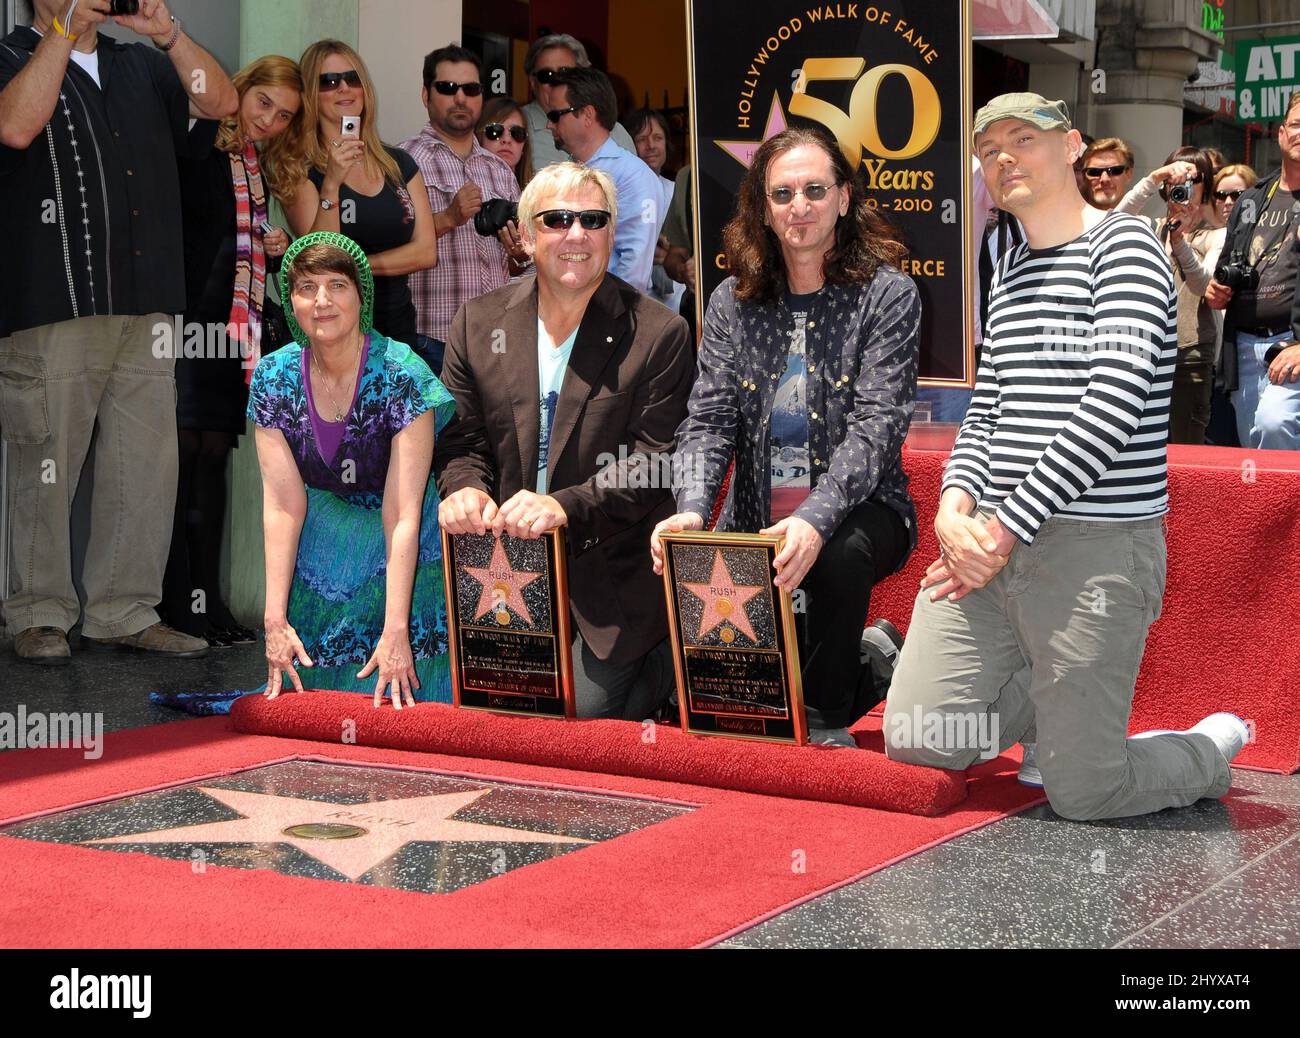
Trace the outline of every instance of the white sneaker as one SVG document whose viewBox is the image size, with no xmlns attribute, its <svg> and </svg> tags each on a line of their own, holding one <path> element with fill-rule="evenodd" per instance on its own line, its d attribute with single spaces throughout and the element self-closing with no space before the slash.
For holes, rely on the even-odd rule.
<svg viewBox="0 0 1300 1038">
<path fill-rule="evenodd" d="M 1229 764 L 1250 741 L 1250 730 L 1244 721 L 1236 715 L 1229 712 L 1217 712 L 1206 717 L 1188 729 L 1183 731 L 1165 730 L 1153 730 L 1135 734 L 1129 738 L 1139 739 L 1171 734 L 1202 734 L 1209 737 Z"/>
<path fill-rule="evenodd" d="M 840 747 L 857 748 L 857 744 L 847 728 L 821 728 L 809 726 L 808 733 L 809 743 L 813 745 Z"/>
<path fill-rule="evenodd" d="M 1042 789 L 1044 784 L 1041 773 L 1036 762 L 1036 742 L 1022 743 L 1023 751 L 1022 763 L 1018 773 L 1018 780 L 1022 785 Z"/>
</svg>

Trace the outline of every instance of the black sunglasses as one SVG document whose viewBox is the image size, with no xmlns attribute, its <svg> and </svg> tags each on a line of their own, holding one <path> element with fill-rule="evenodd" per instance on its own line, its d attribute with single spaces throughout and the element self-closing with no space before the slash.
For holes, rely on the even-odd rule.
<svg viewBox="0 0 1300 1038">
<path fill-rule="evenodd" d="M 546 69 L 538 70 L 535 75 L 539 83 L 550 84 L 560 75 L 567 72 L 572 71 L 572 67 L 562 67 L 554 69 Z"/>
<path fill-rule="evenodd" d="M 1226 191 L 1215 191 L 1214 196 L 1219 201 L 1225 201 L 1230 199 L 1235 201 L 1244 193 L 1244 189 L 1240 190 Z"/>
<path fill-rule="evenodd" d="M 478 97 L 482 92 L 482 83 L 478 82 L 457 83 L 453 81 L 436 81 L 432 84 L 436 92 L 445 96 L 454 96 L 458 90 L 462 90 L 467 97 Z"/>
<path fill-rule="evenodd" d="M 542 211 L 534 215 L 549 229 L 569 229 L 576 218 L 585 230 L 596 230 L 606 227 L 611 215 L 607 210 L 586 210 L 579 212 L 561 209 Z"/>
<path fill-rule="evenodd" d="M 550 123 L 557 124 L 565 114 L 575 113 L 581 110 L 577 107 L 572 106 L 561 109 L 558 109 L 547 112 L 547 118 Z"/>
<path fill-rule="evenodd" d="M 489 123 L 483 127 L 483 132 L 486 139 L 494 141 L 502 139 L 507 131 L 515 142 L 522 143 L 528 138 L 528 132 L 523 126 L 513 125 L 507 128 L 502 123 Z"/>
<path fill-rule="evenodd" d="M 1116 165 L 1118 166 L 1100 167 L 1084 167 L 1083 172 L 1086 177 L 1090 179 L 1099 179 L 1103 174 L 1107 174 L 1113 178 L 1117 178 L 1130 168 L 1126 165 Z"/>
<path fill-rule="evenodd" d="M 343 72 L 333 72 L 319 74 L 319 89 L 323 92 L 328 92 L 338 89 L 343 82 L 354 88 L 361 88 L 363 82 L 358 72 L 354 70 Z"/>
</svg>

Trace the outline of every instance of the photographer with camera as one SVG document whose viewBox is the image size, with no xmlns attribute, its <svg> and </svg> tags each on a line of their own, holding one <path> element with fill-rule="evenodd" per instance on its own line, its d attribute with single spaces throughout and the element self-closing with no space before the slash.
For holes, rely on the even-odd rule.
<svg viewBox="0 0 1300 1038">
<path fill-rule="evenodd" d="M 1157 191 L 1166 204 L 1166 215 L 1157 220 L 1153 229 L 1168 255 L 1178 294 L 1178 351 L 1171 403 L 1169 437 L 1171 443 L 1202 445 L 1210 418 L 1214 365 L 1222 330 L 1222 313 L 1211 308 L 1204 298 L 1223 242 L 1224 230 L 1218 224 L 1209 189 L 1213 178 L 1213 166 L 1207 151 L 1187 146 L 1176 149 L 1160 167 L 1138 182 L 1113 211 L 1138 215 Z"/>
<path fill-rule="evenodd" d="M 81 644 L 192 658 L 207 653 L 207 643 L 164 626 L 156 613 L 168 553 L 177 482 L 174 319 L 187 306 L 178 157 L 189 153 L 188 117 L 219 120 L 237 112 L 239 95 L 217 61 L 188 36 L 162 0 L 35 0 L 33 23 L 16 29 L 0 43 L 0 241 L 0 430 L 8 444 L 9 562 L 4 618 L 20 660 L 51 666 L 70 661 L 67 633 L 83 615 L 72 573 L 69 515 L 94 432 L 97 428 L 90 535 L 82 576 L 86 596 Z M 98 33 L 110 20 L 153 41 L 127 44 Z"/>
<path fill-rule="evenodd" d="M 480 59 L 472 50 L 453 44 L 432 51 L 424 60 L 422 98 L 430 119 L 420 133 L 401 144 L 420 167 L 434 215 L 435 231 L 440 240 L 438 265 L 410 274 L 409 283 L 416 310 L 420 349 L 436 374 L 440 373 L 445 341 L 454 315 L 464 302 L 503 286 L 510 276 L 509 259 L 520 269 L 529 261 L 513 219 L 520 186 L 506 163 L 479 143 L 474 132 L 483 108 Z"/>
<path fill-rule="evenodd" d="M 1277 129 L 1282 167 L 1242 194 L 1229 215 L 1225 241 L 1205 297 L 1211 307 L 1225 310 L 1221 376 L 1234 405 L 1240 446 L 1256 449 L 1300 449 L 1300 388 L 1294 381 L 1300 374 L 1300 349 L 1292 315 L 1298 264 L 1295 235 L 1300 227 L 1300 91 L 1291 97 L 1283 124 Z"/>
</svg>

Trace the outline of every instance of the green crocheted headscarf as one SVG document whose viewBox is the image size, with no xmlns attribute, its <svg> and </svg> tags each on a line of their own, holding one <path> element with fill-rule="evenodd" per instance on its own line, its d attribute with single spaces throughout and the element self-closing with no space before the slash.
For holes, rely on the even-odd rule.
<svg viewBox="0 0 1300 1038">
<path fill-rule="evenodd" d="M 373 326 L 374 278 L 365 253 L 358 244 L 348 237 L 338 232 L 311 232 L 296 240 L 290 245 L 283 258 L 280 274 L 280 291 L 286 322 L 296 341 L 304 348 L 310 347 L 310 340 L 294 316 L 292 305 L 292 293 L 289 279 L 297 257 L 307 247 L 318 244 L 333 246 L 347 253 L 355 263 L 358 271 L 361 290 L 360 331 L 368 336 Z"/>
</svg>

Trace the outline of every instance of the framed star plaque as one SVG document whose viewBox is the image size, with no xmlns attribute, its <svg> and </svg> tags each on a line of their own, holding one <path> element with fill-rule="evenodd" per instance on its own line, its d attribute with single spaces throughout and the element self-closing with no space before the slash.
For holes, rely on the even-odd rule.
<svg viewBox="0 0 1300 1038">
<path fill-rule="evenodd" d="M 773 562 L 785 538 L 747 534 L 685 531 L 660 535 L 664 548 L 664 577 L 682 728 L 689 733 L 803 744 L 808 740 L 791 594 L 772 586 Z"/>
<path fill-rule="evenodd" d="M 556 717 L 576 717 L 563 529 L 553 530 L 536 539 L 515 538 L 509 535 L 442 534 L 453 693 L 455 706 L 503 712 Z"/>
</svg>

